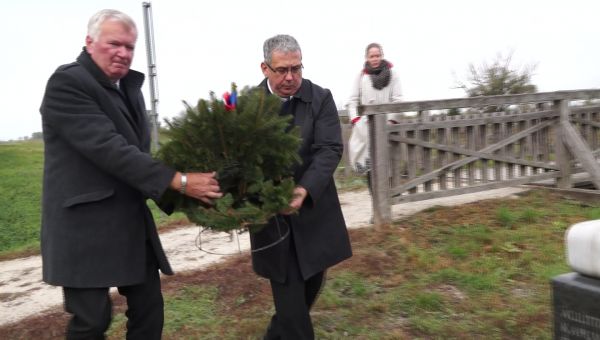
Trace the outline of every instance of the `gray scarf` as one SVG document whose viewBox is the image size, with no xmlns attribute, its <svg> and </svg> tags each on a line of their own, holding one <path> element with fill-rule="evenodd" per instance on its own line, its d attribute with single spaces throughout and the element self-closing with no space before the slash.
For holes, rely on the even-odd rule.
<svg viewBox="0 0 600 340">
<path fill-rule="evenodd" d="M 364 73 L 370 75 L 373 85 L 374 89 L 380 90 L 384 88 L 389 84 L 391 77 L 391 72 L 390 70 L 392 66 L 390 63 L 383 59 L 380 64 L 377 68 L 373 68 L 365 61 Z"/>
</svg>

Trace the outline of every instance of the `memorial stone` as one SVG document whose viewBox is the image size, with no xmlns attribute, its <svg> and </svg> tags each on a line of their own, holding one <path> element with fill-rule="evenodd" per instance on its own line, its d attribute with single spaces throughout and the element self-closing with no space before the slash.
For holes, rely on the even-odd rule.
<svg viewBox="0 0 600 340">
<path fill-rule="evenodd" d="M 557 276 L 552 279 L 553 307 L 554 317 L 554 340 L 600 340 L 600 219 L 573 224 L 567 231 L 565 237 L 567 261 L 573 272 Z"/>
<path fill-rule="evenodd" d="M 600 280 L 577 273 L 572 272 L 555 277 L 552 281 L 553 295 L 554 321 L 554 339 L 559 340 L 600 340 Z"/>
</svg>

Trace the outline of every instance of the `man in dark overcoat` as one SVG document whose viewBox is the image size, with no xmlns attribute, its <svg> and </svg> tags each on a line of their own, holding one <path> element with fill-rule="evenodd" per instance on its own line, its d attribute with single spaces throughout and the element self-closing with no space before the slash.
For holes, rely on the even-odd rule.
<svg viewBox="0 0 600 340">
<path fill-rule="evenodd" d="M 127 298 L 127 339 L 160 339 L 163 325 L 163 302 L 158 269 L 169 276 L 173 273 L 162 247 L 151 213 L 146 204 L 147 197 L 156 201 L 170 188 L 206 202 L 220 196 L 218 184 L 211 173 L 181 174 L 150 157 L 150 135 L 141 88 L 144 75 L 130 69 L 137 36 L 136 24 L 124 13 L 113 10 L 101 10 L 90 19 L 85 48 L 74 63 L 60 66 L 49 79 L 41 107 L 45 152 L 43 188 L 41 240 L 43 267 L 43 281 L 63 288 L 66 311 L 72 314 L 66 333 L 68 339 L 102 339 L 112 317 L 109 287 L 118 287 L 119 293 Z"/>
<path fill-rule="evenodd" d="M 314 339 L 314 332 L 309 312 L 324 283 L 326 269 L 352 256 L 350 243 L 333 176 L 342 155 L 343 148 L 339 118 L 331 92 L 302 77 L 302 53 L 297 41 L 289 35 L 278 35 L 266 40 L 263 47 L 264 57 L 261 68 L 265 78 L 260 85 L 268 92 L 280 96 L 283 100 L 281 115 L 293 115 L 293 124 L 300 128 L 302 141 L 299 151 L 301 162 L 294 169 L 294 178 L 297 185 L 289 209 L 270 221 L 268 226 L 251 236 L 253 267 L 256 273 L 270 280 L 276 312 L 272 318 L 264 339 Z M 289 229 L 289 235 L 280 241 Z"/>
</svg>

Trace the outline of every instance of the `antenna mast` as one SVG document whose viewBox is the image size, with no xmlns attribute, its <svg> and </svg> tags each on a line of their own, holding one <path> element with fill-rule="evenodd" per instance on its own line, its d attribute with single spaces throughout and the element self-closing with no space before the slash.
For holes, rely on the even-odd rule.
<svg viewBox="0 0 600 340">
<path fill-rule="evenodd" d="M 151 131 L 152 147 L 154 151 L 158 151 L 159 147 L 158 142 L 158 88 L 156 68 L 155 47 L 153 27 L 152 10 L 150 2 L 143 2 L 144 24 L 145 32 L 148 67 L 148 73 L 150 92 L 150 97 L 151 109 L 147 111 L 151 125 Z"/>
</svg>

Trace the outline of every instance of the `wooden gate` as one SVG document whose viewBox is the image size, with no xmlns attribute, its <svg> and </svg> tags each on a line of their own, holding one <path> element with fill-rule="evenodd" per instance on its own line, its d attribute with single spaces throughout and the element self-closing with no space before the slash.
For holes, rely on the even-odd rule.
<svg viewBox="0 0 600 340">
<path fill-rule="evenodd" d="M 359 113 L 368 116 L 369 121 L 372 170 L 374 220 L 376 225 L 391 223 L 391 205 L 401 203 L 480 191 L 536 182 L 553 178 L 561 189 L 571 187 L 571 174 L 587 172 L 596 188 L 600 189 L 600 165 L 596 162 L 600 140 L 600 106 L 582 105 L 594 98 L 600 98 L 600 90 L 581 90 L 528 94 L 396 103 L 381 105 L 367 105 L 359 107 Z M 403 119 L 398 124 L 390 125 L 386 122 L 385 113 L 401 113 L 416 112 L 416 117 Z M 458 108 L 469 113 L 456 116 L 449 116 L 445 114 L 427 115 L 431 110 L 446 110 Z M 487 113 L 491 109 L 498 112 Z"/>
</svg>

